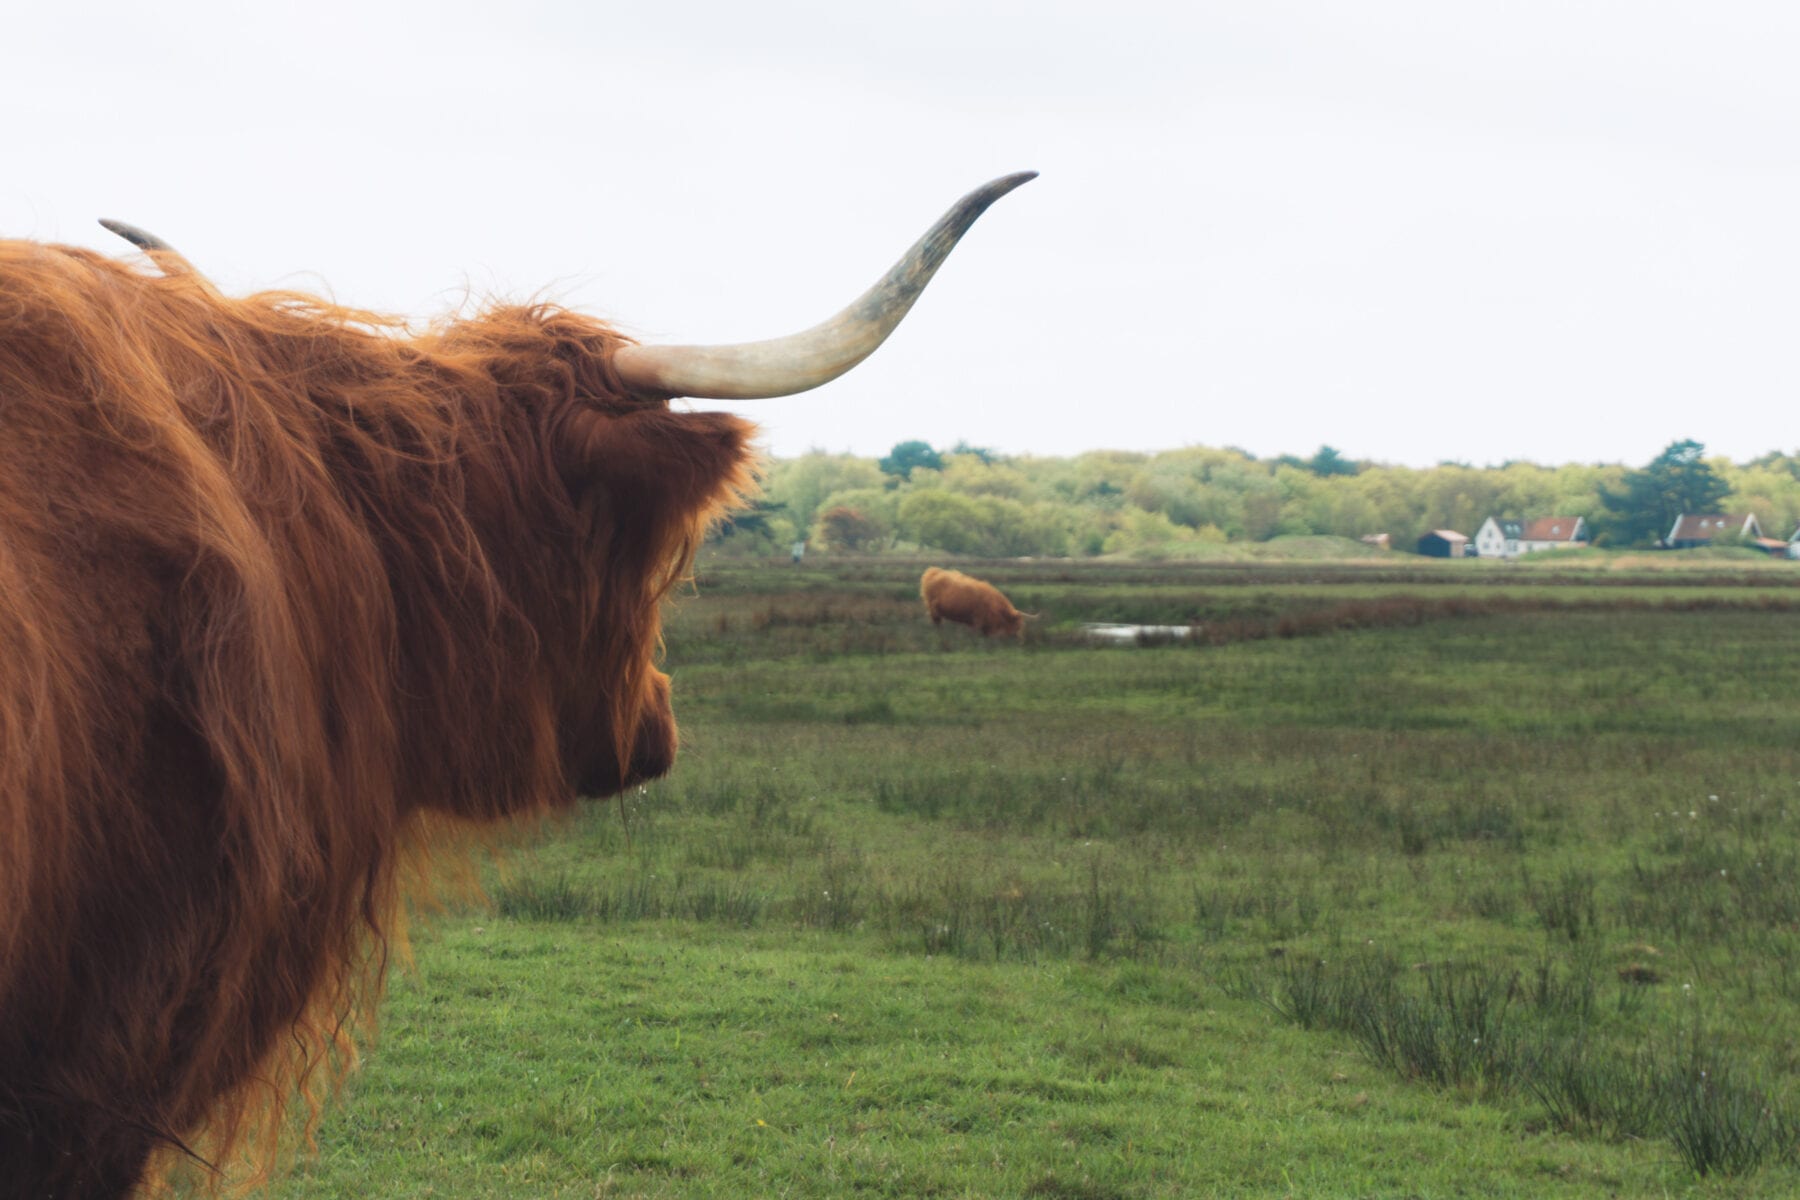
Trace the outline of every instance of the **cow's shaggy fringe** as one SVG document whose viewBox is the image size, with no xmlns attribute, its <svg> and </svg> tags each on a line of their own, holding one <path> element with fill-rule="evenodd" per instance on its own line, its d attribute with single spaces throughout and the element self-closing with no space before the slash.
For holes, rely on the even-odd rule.
<svg viewBox="0 0 1800 1200">
<path fill-rule="evenodd" d="M 455 829 L 541 813 L 567 802 L 593 771 L 571 759 L 579 730 L 610 731 L 613 787 L 666 690 L 654 667 L 661 600 L 686 572 L 708 521 L 749 487 L 749 425 L 724 414 L 685 414 L 627 395 L 609 364 L 623 338 L 602 324 L 550 306 L 501 307 L 415 332 L 390 319 L 286 292 L 228 300 L 191 275 L 155 277 L 85 250 L 0 242 L 0 1173 L 70 1196 L 155 1191 L 173 1165 L 218 1181 L 264 1173 L 284 1125 L 306 1124 L 351 1056 L 351 1032 L 378 995 L 411 865 L 457 859 Z"/>
</svg>

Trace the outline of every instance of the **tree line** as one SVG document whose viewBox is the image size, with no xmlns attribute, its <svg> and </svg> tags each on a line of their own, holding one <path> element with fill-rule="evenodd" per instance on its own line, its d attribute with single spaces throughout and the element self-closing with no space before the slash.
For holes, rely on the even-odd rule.
<svg viewBox="0 0 1800 1200">
<path fill-rule="evenodd" d="M 804 539 L 814 549 L 859 553 L 917 549 L 986 556 L 1202 556 L 1215 546 L 1299 535 L 1363 536 L 1387 533 L 1394 548 L 1409 549 L 1427 530 L 1453 529 L 1471 536 L 1487 517 L 1527 520 L 1550 515 L 1585 517 L 1597 546 L 1654 546 L 1681 512 L 1754 512 L 1767 535 L 1786 538 L 1800 520 L 1800 457 L 1774 452 L 1742 464 L 1706 455 L 1700 442 L 1678 440 L 1645 466 L 1513 463 L 1483 468 L 1453 462 L 1421 469 L 1350 460 L 1327 445 L 1311 456 L 1261 459 L 1235 448 L 1192 447 L 1154 453 L 1096 451 L 1072 457 L 1011 456 L 961 443 L 943 451 L 913 440 L 876 459 L 819 452 L 764 463 L 761 500 L 715 535 L 743 547 L 779 548 Z"/>
</svg>

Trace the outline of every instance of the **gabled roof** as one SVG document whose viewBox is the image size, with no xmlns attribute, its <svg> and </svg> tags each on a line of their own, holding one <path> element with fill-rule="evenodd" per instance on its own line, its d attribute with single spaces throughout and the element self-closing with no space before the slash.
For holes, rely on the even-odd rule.
<svg viewBox="0 0 1800 1200">
<path fill-rule="evenodd" d="M 1565 516 L 1552 516 L 1535 519 L 1526 525 L 1521 535 L 1522 540 L 1535 541 L 1572 541 L 1581 527 L 1582 518 Z"/>
<path fill-rule="evenodd" d="M 1467 536 L 1452 530 L 1433 530 L 1428 536 L 1435 536 L 1448 541 L 1461 541 L 1465 542 L 1468 540 Z"/>
<path fill-rule="evenodd" d="M 1726 532 L 1748 532 L 1754 519 L 1753 514 L 1746 513 L 1730 514 L 1680 514 L 1669 536 L 1669 541 L 1707 541 Z"/>
</svg>

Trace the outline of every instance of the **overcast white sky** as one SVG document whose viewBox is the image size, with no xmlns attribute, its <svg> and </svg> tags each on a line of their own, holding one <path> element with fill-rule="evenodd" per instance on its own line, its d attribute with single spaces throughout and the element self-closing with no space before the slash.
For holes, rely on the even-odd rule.
<svg viewBox="0 0 1800 1200">
<path fill-rule="evenodd" d="M 1687 436 L 1738 460 L 1800 442 L 1800 4 L 1725 1 L 1245 0 L 1240 1 L 724 0 L 142 4 L 23 0 L 8 6 L 0 42 L 0 233 L 129 251 L 93 222 L 117 216 L 163 235 L 229 291 L 300 285 L 357 305 L 428 317 L 476 295 L 551 296 L 658 341 L 732 341 L 791 333 L 834 312 L 874 279 L 952 200 L 986 179 L 1023 168 L 1043 173 L 983 217 L 890 343 L 848 377 L 802 397 L 748 404 L 780 456 L 818 447 L 874 455 L 909 437 L 1040 454 L 1205 444 L 1307 454 L 1321 444 L 1389 463 L 1643 461 Z"/>
</svg>

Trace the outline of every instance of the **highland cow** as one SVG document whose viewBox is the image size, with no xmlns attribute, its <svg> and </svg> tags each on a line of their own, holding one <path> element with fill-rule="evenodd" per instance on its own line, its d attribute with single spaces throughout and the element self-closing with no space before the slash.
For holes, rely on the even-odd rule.
<svg viewBox="0 0 1800 1200">
<path fill-rule="evenodd" d="M 946 620 L 970 626 L 985 636 L 1022 636 L 1025 621 L 1035 618 L 1036 614 L 1022 613 L 993 585 L 954 570 L 932 567 L 922 574 L 920 591 L 928 615 L 935 626 Z"/>
<path fill-rule="evenodd" d="M 379 993 L 404 891 L 464 844 L 461 832 L 545 813 L 664 774 L 677 750 L 668 678 L 656 668 L 661 602 L 684 575 L 710 522 L 751 488 L 752 426 L 731 414 L 672 410 L 672 397 L 751 398 L 804 391 L 848 370 L 879 345 L 971 222 L 1029 174 L 1000 179 L 960 201 L 873 289 L 835 319 L 787 339 L 729 347 L 639 346 L 601 322 L 549 305 L 498 307 L 422 329 L 292 292 L 226 298 L 159 239 L 119 225 L 160 270 L 152 273 L 76 247 L 0 241 L 0 1183 L 12 1196 L 116 1198 L 152 1187 L 180 1162 L 216 1185 L 227 1172 L 264 1170 L 296 1095 L 313 1115 Z"/>
</svg>

